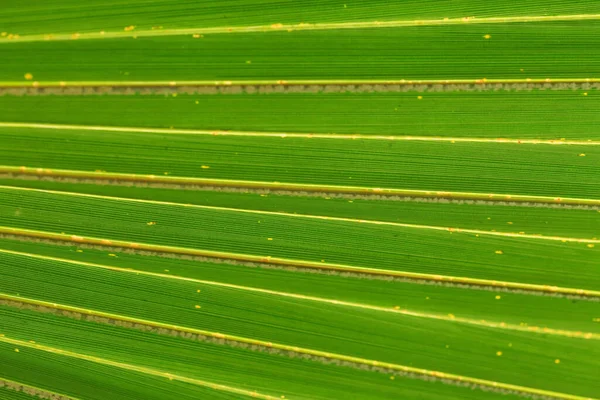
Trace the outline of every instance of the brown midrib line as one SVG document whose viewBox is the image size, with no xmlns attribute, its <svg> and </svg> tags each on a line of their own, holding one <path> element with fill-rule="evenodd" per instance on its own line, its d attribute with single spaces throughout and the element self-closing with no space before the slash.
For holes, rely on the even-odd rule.
<svg viewBox="0 0 600 400">
<path fill-rule="evenodd" d="M 47 399 L 75 400 L 79 400 L 79 398 L 52 391 L 27 384 L 8 379 L 0 375 L 0 389 L 4 388 L 8 390 L 12 390 L 18 392 L 22 392 L 28 394 L 36 399 L 40 398 Z"/>
<path fill-rule="evenodd" d="M 49 88 L 113 88 L 171 88 L 175 89 L 185 87 L 261 87 L 265 86 L 272 87 L 321 86 L 344 86 L 348 85 L 361 86 L 373 85 L 394 86 L 437 86 L 470 85 L 478 86 L 491 85 L 524 85 L 528 84 L 539 85 L 567 84 L 571 83 L 580 84 L 595 84 L 600 83 L 600 78 L 590 77 L 586 78 L 574 77 L 550 78 L 475 78 L 468 79 L 351 79 L 290 79 L 286 80 L 276 79 L 192 80 L 158 80 L 136 81 L 119 80 L 93 81 L 0 81 L 0 89 L 21 88 L 21 89 L 32 88 L 42 89 Z"/>
<path fill-rule="evenodd" d="M 217 259 L 234 263 L 249 263 L 267 267 L 271 266 L 292 269 L 296 268 L 316 271 L 342 273 L 370 276 L 376 278 L 398 278 L 416 282 L 445 284 L 470 286 L 495 290 L 507 290 L 531 292 L 549 295 L 563 295 L 594 299 L 600 298 L 600 291 L 533 284 L 441 275 L 403 271 L 388 270 L 322 262 L 289 259 L 267 256 L 262 256 L 169 246 L 82 236 L 0 226 L 0 235 L 18 238 L 54 241 L 58 242 L 109 248 L 115 251 L 149 252 L 164 255 L 203 257 L 210 259 Z"/>
<path fill-rule="evenodd" d="M 372 93 L 445 92 L 501 91 L 512 92 L 538 90 L 564 90 L 572 91 L 586 90 L 582 95 L 587 96 L 587 90 L 595 90 L 600 89 L 600 78 L 544 78 L 498 79 L 473 79 L 387 80 L 328 80 L 324 79 L 306 80 L 252 80 L 214 81 L 81 81 L 44 82 L 0 81 L 0 94 L 42 96 L 51 95 L 74 96 L 123 95 L 173 95 L 182 94 L 208 96 L 220 94 L 224 95 L 241 94 L 251 95 L 284 94 L 295 94 Z"/>
<path fill-rule="evenodd" d="M 264 191 L 293 195 L 326 195 L 378 197 L 383 200 L 396 198 L 445 200 L 454 201 L 479 201 L 492 204 L 497 203 L 546 206 L 551 207 L 580 206 L 596 208 L 600 208 L 600 199 L 593 199 L 510 194 L 495 194 L 487 193 L 381 188 L 376 188 L 353 186 L 309 184 L 239 180 L 168 176 L 164 175 L 146 175 L 126 173 L 99 172 L 29 167 L 21 166 L 0 166 L 0 173 L 9 174 L 14 178 L 25 177 L 34 177 L 42 179 L 55 178 L 59 179 L 92 180 L 108 184 L 126 183 L 130 184 L 159 185 L 174 185 L 184 189 L 203 190 L 203 187 L 227 190 Z"/>
</svg>

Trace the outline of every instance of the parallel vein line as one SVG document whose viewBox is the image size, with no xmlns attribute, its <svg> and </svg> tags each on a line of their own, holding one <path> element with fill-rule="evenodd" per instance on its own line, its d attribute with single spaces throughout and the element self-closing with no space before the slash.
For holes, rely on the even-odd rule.
<svg viewBox="0 0 600 400">
<path fill-rule="evenodd" d="M 434 26 L 486 24 L 537 22 L 572 21 L 599 20 L 600 14 L 576 14 L 572 15 L 532 16 L 484 17 L 479 18 L 473 17 L 433 19 L 351 22 L 282 24 L 278 23 L 268 25 L 192 28 L 148 29 L 133 29 L 120 31 L 46 34 L 17 35 L 13 34 L 0 38 L 0 43 L 14 43 L 46 41 L 84 40 L 99 39 L 132 38 L 186 35 L 271 32 L 319 30 L 360 29 Z"/>
<path fill-rule="evenodd" d="M 147 128 L 139 127 L 98 126 L 86 125 L 71 125 L 36 123 L 0 122 L 0 128 L 24 128 L 58 130 L 73 130 L 136 133 L 143 133 L 173 135 L 229 136 L 278 138 L 307 139 L 361 140 L 390 141 L 416 141 L 462 143 L 482 143 L 517 144 L 564 145 L 599 146 L 600 141 L 594 140 L 533 139 L 505 138 L 446 137 L 426 136 L 388 135 L 344 134 L 336 134 L 279 132 L 212 130 L 184 129 Z"/>
<path fill-rule="evenodd" d="M 406 189 L 386 188 L 375 188 L 355 186 L 327 185 L 296 183 L 186 177 L 159 175 L 148 175 L 125 173 L 101 172 L 28 167 L 22 166 L 0 166 L 0 173 L 16 179 L 27 178 L 99 183 L 111 185 L 139 185 L 153 187 L 172 188 L 192 190 L 204 190 L 217 188 L 224 191 L 238 191 L 262 193 L 273 193 L 294 196 L 336 196 L 344 198 L 376 198 L 384 200 L 413 201 L 437 201 L 441 200 L 454 202 L 469 201 L 487 203 L 498 203 L 514 205 L 551 207 L 584 207 L 596 209 L 600 207 L 600 199 L 540 196 L 532 195 L 504 194 Z"/>
<path fill-rule="evenodd" d="M 158 377 L 166 378 L 199 386 L 211 388 L 215 390 L 250 397 L 267 400 L 280 400 L 280 398 L 242 389 L 179 375 L 145 367 L 111 360 L 88 355 L 51 347 L 26 341 L 0 336 L 0 342 L 6 343 L 21 347 L 28 348 L 68 357 L 78 359 L 131 371 L 137 372 Z"/>
<path fill-rule="evenodd" d="M 145 271 L 137 269 L 125 268 L 73 260 L 22 252 L 0 249 L 0 253 L 22 256 L 44 260 L 60 262 L 85 267 L 97 268 L 138 275 L 143 275 L 158 278 L 176 280 L 239 290 L 266 294 L 270 295 L 330 304 L 347 307 L 357 308 L 380 312 L 386 312 L 414 317 L 446 321 L 491 328 L 502 329 L 567 337 L 600 340 L 600 334 L 587 332 L 563 330 L 527 325 L 527 326 L 508 323 L 474 319 L 413 311 L 402 308 L 392 307 L 384 307 L 306 295 L 271 290 L 192 278 Z"/>
<path fill-rule="evenodd" d="M 171 334 L 170 330 L 177 332 L 187 332 L 235 343 L 241 343 L 269 350 L 281 351 L 283 355 L 292 356 L 296 354 L 308 355 L 312 361 L 336 361 L 348 366 L 365 366 L 375 371 L 387 373 L 396 373 L 413 377 L 427 377 L 447 383 L 461 385 L 467 384 L 481 389 L 514 393 L 529 396 L 542 396 L 553 399 L 572 400 L 587 400 L 584 397 L 492 381 L 448 373 L 350 356 L 252 339 L 214 332 L 206 331 L 151 321 L 75 307 L 13 296 L 0 293 L 0 299 L 15 302 L 15 306 L 22 303 L 43 307 L 63 310 L 69 313 L 125 321 L 138 325 L 142 328 L 148 326 L 166 329 L 165 334 Z M 190 383 L 210 387 L 214 384 L 137 366 L 97 358 L 92 356 L 82 355 L 65 350 L 57 349 L 16 339 L 0 336 L 0 342 L 9 343 L 26 347 L 105 364 L 159 376 L 168 377 Z M 237 389 L 222 386 L 214 389 L 232 392 Z M 242 391 L 246 396 L 249 391 Z M 270 400 L 271 397 L 263 397 Z"/>
<path fill-rule="evenodd" d="M 370 225 L 390 226 L 411 229 L 440 231 L 452 233 L 461 233 L 515 238 L 566 242 L 577 243 L 600 244 L 600 239 L 594 239 L 578 238 L 558 236 L 547 236 L 535 234 L 491 231 L 465 228 L 436 226 L 384 221 L 359 219 L 350 218 L 304 214 L 282 212 L 225 207 L 200 205 L 141 199 L 126 198 L 82 193 L 18 187 L 0 185 L 0 190 L 7 190 L 53 194 L 61 196 L 68 196 L 99 199 L 121 202 L 129 202 L 147 204 L 182 207 L 209 210 L 262 215 L 267 215 L 293 218 L 343 222 Z"/>
<path fill-rule="evenodd" d="M 7 237 L 28 240 L 46 240 L 94 247 L 109 248 L 115 251 L 125 251 L 143 254 L 149 252 L 162 256 L 187 256 L 221 260 L 235 264 L 293 269 L 305 269 L 311 271 L 319 271 L 370 277 L 375 278 L 393 278 L 404 279 L 418 283 L 433 283 L 470 286 L 495 290 L 512 290 L 530 292 L 549 295 L 575 296 L 584 299 L 597 300 L 600 296 L 600 291 L 534 284 L 442 275 L 352 266 L 332 263 L 297 260 L 266 256 L 224 252 L 192 248 L 187 248 L 125 241 L 66 234 L 0 226 L 0 235 Z"/>
</svg>

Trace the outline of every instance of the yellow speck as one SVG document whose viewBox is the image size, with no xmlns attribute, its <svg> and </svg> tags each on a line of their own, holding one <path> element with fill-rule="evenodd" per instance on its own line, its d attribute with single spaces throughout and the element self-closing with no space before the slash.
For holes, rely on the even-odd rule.
<svg viewBox="0 0 600 400">
<path fill-rule="evenodd" d="M 321 262 L 325 262 L 325 260 L 323 259 L 321 259 Z"/>
<path fill-rule="evenodd" d="M 169 272 L 169 269 L 164 269 L 164 272 Z"/>
<path fill-rule="evenodd" d="M 587 247 L 590 248 L 594 248 L 595 246 L 596 245 L 589 243 L 591 244 L 587 244 Z"/>
<path fill-rule="evenodd" d="M 15 348 L 14 351 L 18 353 L 20 350 L 17 348 Z"/>
<path fill-rule="evenodd" d="M 585 92 L 584 91 L 583 96 L 587 96 L 588 94 L 589 93 Z"/>
<path fill-rule="evenodd" d="M 123 29 L 126 31 L 131 31 L 135 29 L 135 26 L 131 25 L 126 27 Z"/>
<path fill-rule="evenodd" d="M 0 36 L 4 37 L 7 36 L 7 32 L 2 32 L 1 34 L 0 32 Z"/>
<path fill-rule="evenodd" d="M 396 310 L 400 310 L 400 306 L 394 306 L 395 311 Z"/>
<path fill-rule="evenodd" d="M 495 298 L 496 299 L 498 300 L 502 298 L 501 297 L 500 295 L 496 295 Z"/>
<path fill-rule="evenodd" d="M 201 38 L 204 36 L 200 34 L 193 34 L 193 36 L 192 34 L 193 38 Z"/>
<path fill-rule="evenodd" d="M 172 97 L 177 97 L 177 93 L 172 93 Z"/>
<path fill-rule="evenodd" d="M 487 220 L 491 220 L 491 217 L 487 217 Z"/>
<path fill-rule="evenodd" d="M 210 167 L 211 166 L 203 165 L 200 167 L 203 169 L 209 169 Z"/>
<path fill-rule="evenodd" d="M 449 315 L 448 313 L 448 317 L 450 317 L 452 319 L 456 318 L 454 317 L 456 316 L 450 313 Z"/>
<path fill-rule="evenodd" d="M 156 225 L 156 222 L 152 221 L 148 222 L 147 223 L 148 226 Z"/>
<path fill-rule="evenodd" d="M 520 72 L 524 72 L 524 69 L 522 68 L 521 67 Z"/>
<path fill-rule="evenodd" d="M 195 305 L 196 310 L 197 309 L 200 309 L 202 307 L 199 305 Z"/>
<path fill-rule="evenodd" d="M 580 157 L 584 157 L 587 155 L 584 153 L 580 153 L 579 155 Z"/>
<path fill-rule="evenodd" d="M 272 238 L 267 238 L 268 241 L 272 241 L 274 239 Z"/>
<path fill-rule="evenodd" d="M 195 104 L 199 104 L 199 101 L 197 100 L 196 99 Z"/>
<path fill-rule="evenodd" d="M 419 100 L 423 99 L 423 96 L 419 96 L 417 97 Z"/>
<path fill-rule="evenodd" d="M 444 346 L 447 348 L 451 347 L 447 344 L 447 345 Z"/>
<path fill-rule="evenodd" d="M 252 63 L 251 60 L 247 60 L 246 63 L 247 64 L 251 64 Z"/>
<path fill-rule="evenodd" d="M 116 254 L 112 253 L 107 254 L 112 257 L 116 257 Z"/>
<path fill-rule="evenodd" d="M 512 343 L 508 343 L 508 347 L 512 347 Z"/>
<path fill-rule="evenodd" d="M 76 252 L 82 253 L 83 251 L 84 250 L 78 249 L 77 248 Z"/>
<path fill-rule="evenodd" d="M 200 293 L 202 291 L 199 289 L 198 288 L 197 293 Z"/>
<path fill-rule="evenodd" d="M 507 222 L 507 224 L 511 225 L 514 223 L 512 222 Z"/>
<path fill-rule="evenodd" d="M 502 351 L 497 351 L 496 354 L 498 356 L 502 356 L 503 352 L 502 354 Z"/>
<path fill-rule="evenodd" d="M 429 300 L 430 298 L 431 297 L 426 297 L 426 300 Z"/>
<path fill-rule="evenodd" d="M 483 36 L 485 39 L 490 39 L 491 37 L 491 35 L 489 34 L 487 34 Z"/>
<path fill-rule="evenodd" d="M 496 250 L 495 253 L 496 254 L 502 255 L 503 253 L 503 251 L 501 250 Z"/>
<path fill-rule="evenodd" d="M 600 322 L 600 318 L 593 318 L 592 320 L 595 322 Z"/>
<path fill-rule="evenodd" d="M 348 5 L 344 4 L 344 8 L 347 8 L 347 6 Z"/>
<path fill-rule="evenodd" d="M 24 76 L 25 79 L 27 80 L 31 80 L 33 79 L 33 75 L 30 73 L 26 73 Z"/>
<path fill-rule="evenodd" d="M 273 29 L 280 29 L 284 26 L 280 23 L 275 23 L 277 24 L 272 24 L 271 27 Z"/>
<path fill-rule="evenodd" d="M 560 359 L 556 359 L 554 360 L 555 364 L 559 364 L 560 363 Z"/>
<path fill-rule="evenodd" d="M 395 376 L 390 376 L 390 380 L 395 380 Z"/>
</svg>

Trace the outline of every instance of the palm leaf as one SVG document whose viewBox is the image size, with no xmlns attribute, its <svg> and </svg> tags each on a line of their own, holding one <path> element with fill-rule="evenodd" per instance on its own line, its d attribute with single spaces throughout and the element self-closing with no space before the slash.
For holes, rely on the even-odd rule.
<svg viewBox="0 0 600 400">
<path fill-rule="evenodd" d="M 0 211 L 0 397 L 8 399 L 230 399 L 237 398 L 288 399 L 477 399 L 516 398 L 581 399 L 598 397 L 600 266 L 598 226 L 600 204 L 597 63 L 600 10 L 594 1 L 562 2 L 402 1 L 308 2 L 231 0 L 218 3 L 132 0 L 128 2 L 63 0 L 44 3 L 6 1 L 0 13 Z"/>
</svg>

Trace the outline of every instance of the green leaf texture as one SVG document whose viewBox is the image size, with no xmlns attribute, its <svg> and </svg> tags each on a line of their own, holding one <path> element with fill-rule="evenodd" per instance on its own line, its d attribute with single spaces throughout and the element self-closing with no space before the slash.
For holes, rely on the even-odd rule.
<svg viewBox="0 0 600 400">
<path fill-rule="evenodd" d="M 0 9 L 0 232 L 0 399 L 120 400 L 221 399 L 490 400 L 531 398 L 566 400 L 600 399 L 600 176 L 599 49 L 600 8 L 596 2 L 475 0 L 342 1 L 230 0 L 220 2 L 159 0 L 5 1 Z"/>
</svg>

